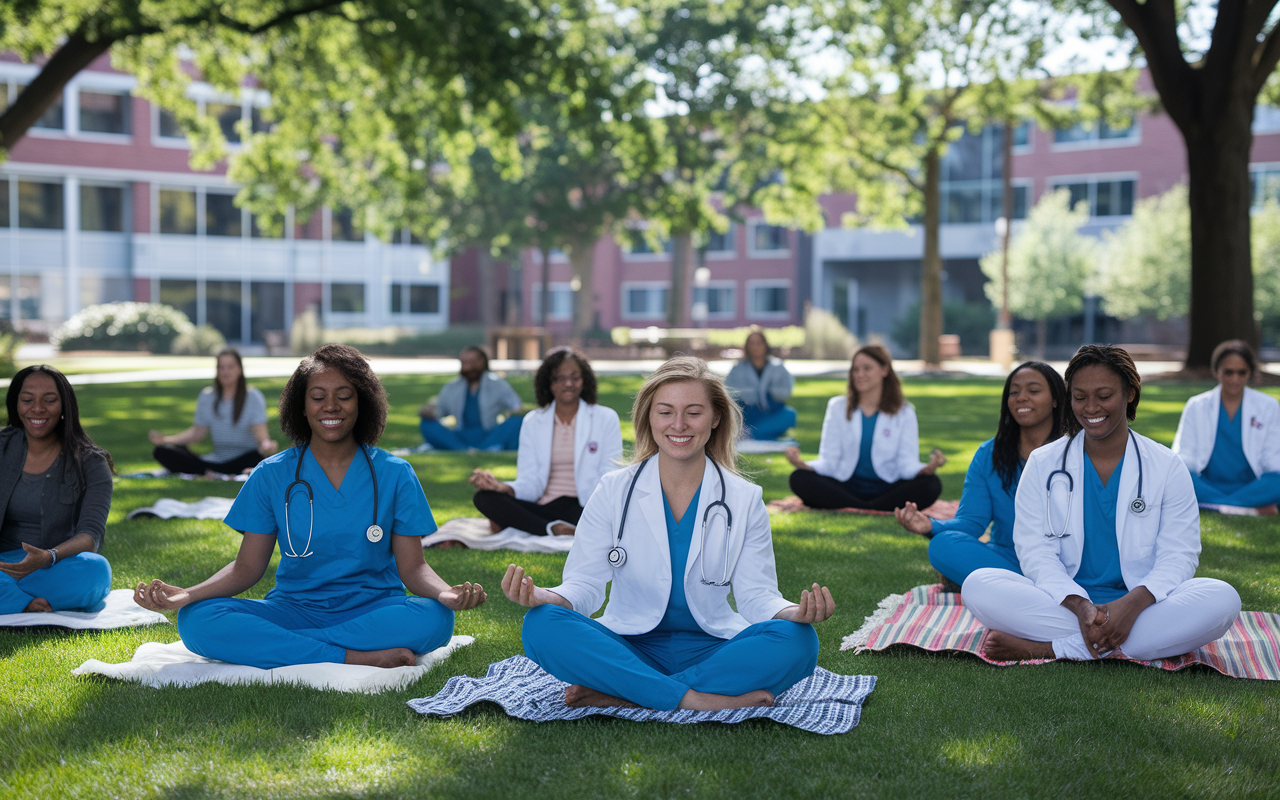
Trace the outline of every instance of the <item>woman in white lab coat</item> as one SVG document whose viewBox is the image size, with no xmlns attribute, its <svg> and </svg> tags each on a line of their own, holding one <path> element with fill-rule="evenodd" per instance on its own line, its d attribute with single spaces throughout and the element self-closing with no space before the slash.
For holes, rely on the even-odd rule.
<svg viewBox="0 0 1280 800">
<path fill-rule="evenodd" d="M 1170 450 L 1130 430 L 1140 398 L 1140 379 L 1132 360 L 1123 349 L 1107 345 L 1086 345 L 1072 359 L 1065 374 L 1076 433 L 1036 449 L 1028 458 L 1016 495 L 1014 541 L 1023 576 L 1004 569 L 983 568 L 972 572 L 963 585 L 963 602 L 990 632 L 983 647 L 988 657 L 997 660 L 1045 658 L 1092 659 L 1117 651 L 1130 658 L 1150 660 L 1186 653 L 1222 636 L 1239 617 L 1240 599 L 1233 587 L 1219 580 L 1194 577 L 1200 551 L 1199 516 L 1188 468 Z"/>
</svg>

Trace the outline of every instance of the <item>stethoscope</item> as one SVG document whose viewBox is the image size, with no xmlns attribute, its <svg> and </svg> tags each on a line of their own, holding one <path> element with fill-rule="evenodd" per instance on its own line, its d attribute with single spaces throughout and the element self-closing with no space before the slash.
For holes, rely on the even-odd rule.
<svg viewBox="0 0 1280 800">
<path fill-rule="evenodd" d="M 282 556 L 301 558 L 309 557 L 314 551 L 310 551 L 310 546 L 314 524 L 314 497 L 312 488 L 309 483 L 300 477 L 300 473 L 307 445 L 303 443 L 300 447 L 294 480 L 286 489 L 285 506 L 286 537 L 289 548 L 287 552 L 281 547 Z M 297 553 L 292 543 L 289 513 L 289 500 L 292 492 L 299 484 L 308 494 L 309 514 L 309 523 L 308 538 L 302 554 Z M 377 479 L 372 460 L 363 444 L 359 447 L 369 467 L 373 486 L 373 523 L 366 529 L 366 538 L 373 543 L 378 543 L 383 537 L 383 529 L 376 523 L 379 504 Z"/>
<path fill-rule="evenodd" d="M 702 556 L 699 560 L 701 584 L 709 586 L 726 586 L 730 583 L 729 551 L 732 522 L 732 514 L 726 502 L 726 486 L 721 468 L 714 460 L 710 461 L 718 473 L 721 485 L 721 498 L 709 504 L 704 512 L 701 534 L 701 548 Z M 724 570 L 721 581 L 708 581 L 705 574 L 706 539 L 708 523 L 712 511 L 717 508 L 723 509 L 726 522 L 724 541 Z M 632 479 L 624 504 L 623 513 L 614 545 L 609 551 L 607 557 L 609 565 L 615 569 L 623 567 L 627 560 L 627 553 L 620 543 L 624 532 L 628 509 L 638 478 L 649 461 L 641 462 Z"/>
<path fill-rule="evenodd" d="M 1074 479 L 1066 469 L 1067 456 L 1076 433 L 1073 433 L 1068 439 L 1064 450 L 1060 467 L 1051 472 L 1046 481 L 1046 490 L 1045 511 L 1048 530 L 1045 534 L 1045 538 L 1062 538 L 1068 535 L 1074 489 Z M 1055 532 L 1052 526 L 1051 499 L 1055 478 L 1059 478 L 1059 486 L 1063 477 L 1065 477 L 1068 491 L 1066 521 L 1061 532 Z M 1128 434 L 1133 443 L 1138 462 L 1138 479 L 1136 496 L 1128 506 L 1133 513 L 1140 515 L 1146 512 L 1147 506 L 1143 497 L 1143 464 L 1140 449 L 1134 432 L 1130 429 Z"/>
</svg>

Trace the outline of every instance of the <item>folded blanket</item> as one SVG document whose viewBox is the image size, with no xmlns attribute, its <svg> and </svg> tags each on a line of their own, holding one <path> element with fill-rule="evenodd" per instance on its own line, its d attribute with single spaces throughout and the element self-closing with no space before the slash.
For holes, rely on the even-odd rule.
<svg viewBox="0 0 1280 800">
<path fill-rule="evenodd" d="M 920 512 L 929 518 L 941 521 L 949 520 L 954 518 L 959 508 L 959 501 L 947 500 L 939 500 Z M 792 495 L 782 499 L 770 501 L 766 505 L 769 510 L 775 512 L 788 512 L 814 510 L 809 508 L 796 496 Z M 892 515 L 893 512 L 854 508 L 842 508 L 822 510 L 831 513 L 849 513 L 871 515 Z"/>
<path fill-rule="evenodd" d="M 422 547 L 431 547 L 446 542 L 459 542 L 471 549 L 488 550 L 511 550 L 523 552 L 566 553 L 572 547 L 574 536 L 562 536 L 533 535 L 513 528 L 507 528 L 494 534 L 490 531 L 488 519 L 483 518 L 456 518 L 443 523 L 437 532 L 422 538 Z"/>
<path fill-rule="evenodd" d="M 483 678 L 452 677 L 438 695 L 409 701 L 410 708 L 423 715 L 451 716 L 476 703 L 491 702 L 500 705 L 509 716 L 535 722 L 579 719 L 593 715 L 602 715 L 637 721 L 654 721 L 687 724 L 701 722 L 735 723 L 750 719 L 770 719 L 814 733 L 833 734 L 848 732 L 858 724 L 863 703 L 875 687 L 876 677 L 837 675 L 819 667 L 813 674 L 777 697 L 774 706 L 715 711 L 660 711 L 638 708 L 571 708 L 564 704 L 563 694 L 567 685 L 551 676 L 526 656 L 516 656 L 491 665 Z"/>
<path fill-rule="evenodd" d="M 174 477 L 184 480 L 216 480 L 236 482 L 246 482 L 249 476 L 245 474 L 221 475 L 211 478 L 204 474 L 172 473 L 162 467 L 155 469 L 123 474 L 119 478 L 132 479 L 146 479 Z"/>
<path fill-rule="evenodd" d="M 189 651 L 181 641 L 170 643 L 148 642 L 139 646 L 130 662 L 114 665 L 94 659 L 85 662 L 71 672 L 75 675 L 100 675 L 121 680 L 135 681 L 154 688 L 171 686 L 184 687 L 210 682 L 232 685 L 255 684 L 293 684 L 345 692 L 373 693 L 404 688 L 417 680 L 459 648 L 475 642 L 472 636 L 454 636 L 447 645 L 417 658 L 417 666 L 385 669 L 376 667 L 333 663 L 294 665 L 267 670 L 204 658 Z"/>
<path fill-rule="evenodd" d="M 890 595 L 880 602 L 877 611 L 868 617 L 860 630 L 844 638 L 841 650 L 879 651 L 895 645 L 908 645 L 931 651 L 956 651 L 972 654 L 988 663 L 1001 666 L 1048 663 L 1058 659 L 1042 659 L 999 663 L 986 657 L 979 649 L 986 631 L 965 607 L 959 594 L 943 592 L 938 584 L 914 587 L 905 595 Z M 1153 661 L 1139 661 L 1119 655 L 1107 656 L 1113 660 L 1123 660 L 1172 671 L 1200 663 L 1230 677 L 1270 680 L 1280 680 L 1280 614 L 1247 611 L 1241 613 L 1234 626 L 1221 638 L 1187 654 Z"/>
<path fill-rule="evenodd" d="M 784 451 L 789 447 L 798 445 L 796 441 L 791 439 L 783 440 L 758 440 L 745 438 L 738 441 L 736 447 L 738 454 L 758 454 L 779 453 Z"/>
<path fill-rule="evenodd" d="M 127 519 L 142 517 L 208 519 L 223 520 L 234 502 L 234 498 L 220 497 L 206 497 L 190 503 L 168 498 L 162 498 L 156 501 L 154 506 L 135 509 L 126 514 Z"/>
<path fill-rule="evenodd" d="M 132 589 L 118 589 L 110 591 L 104 601 L 104 607 L 101 611 L 89 612 L 63 611 L 47 613 L 20 613 L 0 616 L 0 627 L 29 627 L 42 626 L 75 629 L 111 629 L 143 626 L 169 622 L 163 614 L 143 608 L 135 603 Z"/>
</svg>

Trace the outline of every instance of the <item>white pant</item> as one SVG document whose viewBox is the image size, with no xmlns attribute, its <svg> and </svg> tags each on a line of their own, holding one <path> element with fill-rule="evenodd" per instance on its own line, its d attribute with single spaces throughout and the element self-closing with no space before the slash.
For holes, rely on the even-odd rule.
<svg viewBox="0 0 1280 800">
<path fill-rule="evenodd" d="M 1083 638 L 1077 616 L 1064 606 L 1054 603 L 1050 595 L 1037 587 L 1029 578 L 1005 569 L 984 568 L 973 571 L 963 583 L 962 601 L 984 627 L 1034 641 L 1051 642 L 1056 657 L 1081 660 L 1093 658 Z M 1206 578 L 1192 578 L 1176 587 L 1165 599 L 1148 607 L 1140 613 L 1120 650 L 1131 659 L 1150 660 L 1185 654 L 1221 637 L 1234 624 L 1241 610 L 1241 601 L 1235 589 L 1223 581 Z"/>
</svg>

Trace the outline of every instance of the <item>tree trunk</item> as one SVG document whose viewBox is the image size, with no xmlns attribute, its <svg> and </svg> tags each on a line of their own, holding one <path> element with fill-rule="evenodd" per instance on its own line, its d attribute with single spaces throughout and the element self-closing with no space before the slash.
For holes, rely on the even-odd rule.
<svg viewBox="0 0 1280 800">
<path fill-rule="evenodd" d="M 595 306 L 592 281 L 593 263 L 594 239 L 570 242 L 570 250 L 569 254 L 573 277 L 577 280 L 578 286 L 573 302 L 573 315 L 572 330 L 574 338 L 581 344 L 584 333 L 593 325 Z"/>
<path fill-rule="evenodd" d="M 1008 264 L 1014 209 L 1014 195 L 1012 181 L 1012 166 L 1013 136 L 1015 128 L 1014 122 L 1006 120 L 1003 131 L 1002 152 L 1002 213 L 1005 223 L 1001 244 L 1002 253 L 1001 268 L 1001 302 L 998 319 L 998 328 L 1002 330 L 1011 330 L 1011 315 L 1009 309 Z"/>
<path fill-rule="evenodd" d="M 920 327 L 920 356 L 926 369 L 937 369 L 941 365 L 939 339 L 943 331 L 942 288 L 941 283 L 942 261 L 940 250 L 940 157 L 938 148 L 929 150 L 925 158 L 924 221 L 924 251 L 921 270 Z"/>
<path fill-rule="evenodd" d="M 667 321 L 670 328 L 684 327 L 688 321 L 688 305 L 690 297 L 690 280 L 692 256 L 692 236 L 690 232 L 682 232 L 673 234 L 672 241 L 671 266 L 671 283 L 668 298 Z"/>
<path fill-rule="evenodd" d="M 0 117 L 0 149 L 7 153 L 28 131 L 40 117 L 61 95 L 68 82 L 97 58 L 107 51 L 116 39 L 108 37 L 97 41 L 88 41 L 82 32 L 78 31 L 67 38 L 32 80 Z"/>
<path fill-rule="evenodd" d="M 540 296 L 540 311 L 538 325 L 545 329 L 547 325 L 549 314 L 549 307 L 551 295 L 550 290 L 550 248 L 543 246 L 540 250 L 542 269 Z"/>
</svg>

